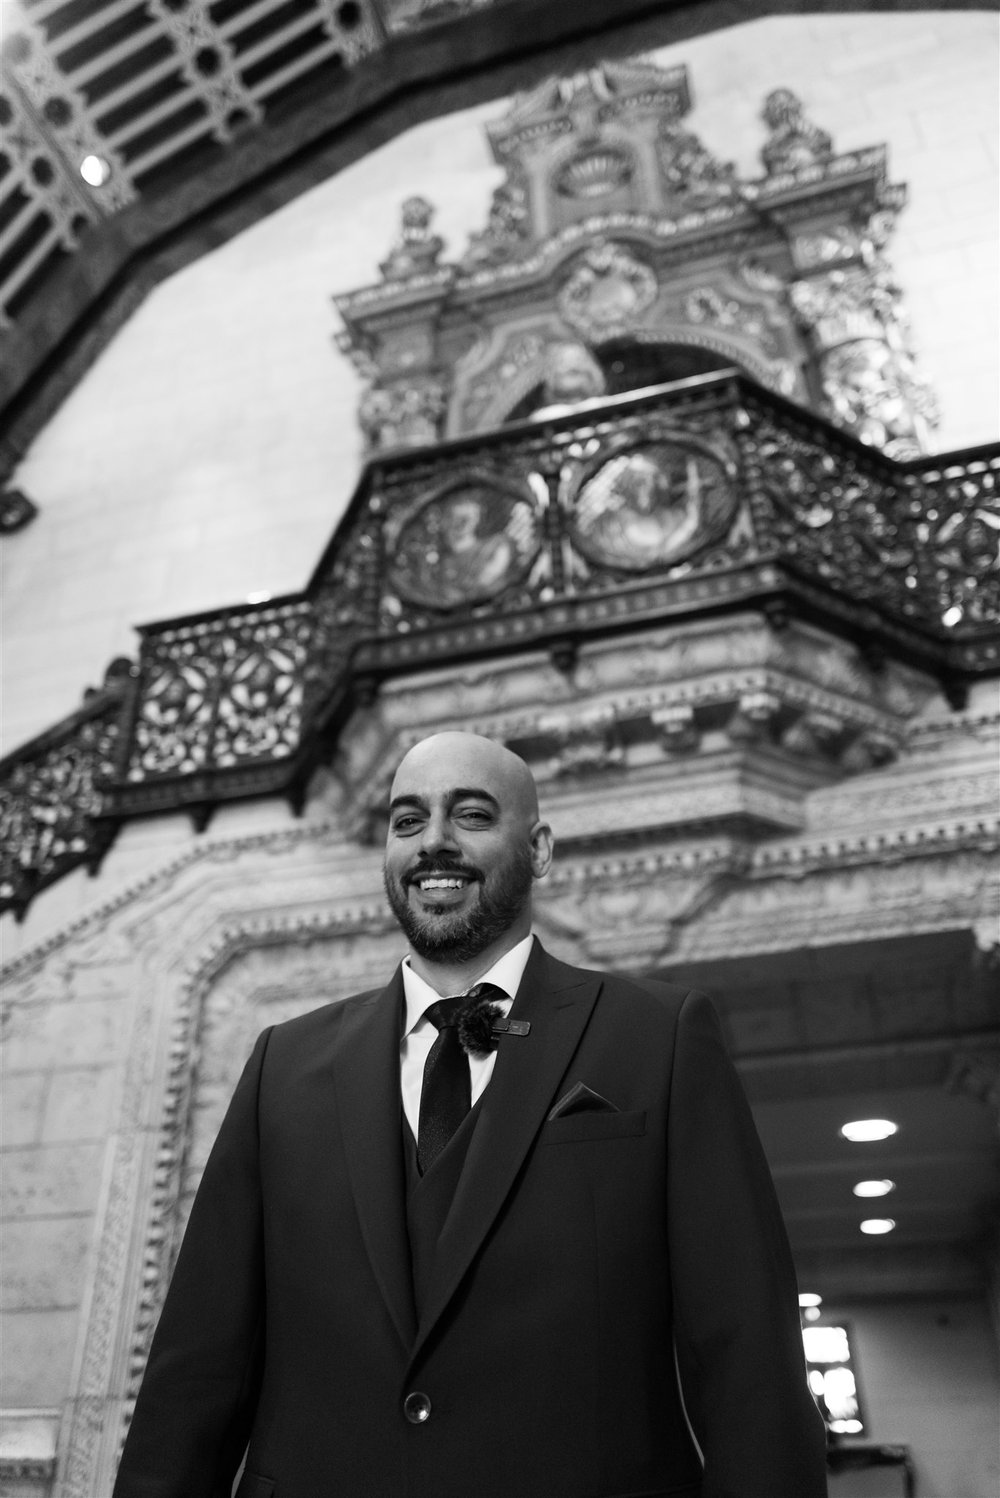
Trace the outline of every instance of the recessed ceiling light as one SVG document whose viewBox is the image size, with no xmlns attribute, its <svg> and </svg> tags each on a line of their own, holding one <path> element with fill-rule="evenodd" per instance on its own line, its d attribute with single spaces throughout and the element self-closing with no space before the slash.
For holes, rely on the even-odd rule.
<svg viewBox="0 0 1000 1498">
<path fill-rule="evenodd" d="M 812 1364 L 828 1364 L 847 1363 L 850 1358 L 850 1349 L 846 1329 L 842 1326 L 812 1326 L 803 1330 L 803 1343 L 807 1361 Z"/>
<path fill-rule="evenodd" d="M 806 1321 L 811 1323 L 819 1320 L 821 1313 L 819 1307 L 813 1306 L 809 1306 L 803 1310 L 803 1316 Z"/>
<path fill-rule="evenodd" d="M 964 615 L 964 611 L 961 605 L 955 604 L 947 609 L 942 616 L 942 623 L 947 627 L 954 627 L 961 622 Z"/>
<path fill-rule="evenodd" d="M 853 1188 L 853 1194 L 858 1197 L 865 1198 L 876 1198 L 886 1196 L 895 1189 L 895 1182 L 889 1179 L 871 1179 L 857 1182 Z"/>
<path fill-rule="evenodd" d="M 869 1235 L 882 1235 L 891 1232 L 896 1226 L 894 1219 L 882 1218 L 865 1219 L 860 1224 L 860 1231 Z"/>
<path fill-rule="evenodd" d="M 85 157 L 81 162 L 79 168 L 80 174 L 89 185 L 96 187 L 103 186 L 109 179 L 111 175 L 111 167 L 107 160 L 100 156 L 91 154 Z"/>
<path fill-rule="evenodd" d="M 798 1303 L 801 1308 L 818 1306 L 822 1304 L 822 1298 L 819 1294 L 812 1292 L 801 1292 L 798 1297 Z"/>
<path fill-rule="evenodd" d="M 843 1136 L 852 1142 L 866 1142 L 883 1140 L 895 1134 L 899 1128 L 896 1123 L 887 1119 L 871 1118 L 850 1121 L 844 1124 L 840 1131 Z"/>
</svg>

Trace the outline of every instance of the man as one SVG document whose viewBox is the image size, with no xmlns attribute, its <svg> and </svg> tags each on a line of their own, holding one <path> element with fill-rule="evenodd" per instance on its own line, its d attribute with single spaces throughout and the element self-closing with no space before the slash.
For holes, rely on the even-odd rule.
<svg viewBox="0 0 1000 1498">
<path fill-rule="evenodd" d="M 415 746 L 393 780 L 385 866 L 386 893 L 411 949 L 388 985 L 266 1030 L 254 1048 L 204 1173 L 124 1450 L 115 1498 L 226 1498 L 249 1441 L 238 1498 L 707 1498 L 821 1498 L 825 1493 L 823 1428 L 806 1387 L 792 1269 L 771 1180 L 708 1001 L 663 984 L 578 970 L 549 958 L 530 933 L 532 884 L 549 870 L 553 845 L 526 765 L 503 747 L 471 734 L 442 733 Z M 437 1000 L 489 984 L 451 1007 Z"/>
</svg>

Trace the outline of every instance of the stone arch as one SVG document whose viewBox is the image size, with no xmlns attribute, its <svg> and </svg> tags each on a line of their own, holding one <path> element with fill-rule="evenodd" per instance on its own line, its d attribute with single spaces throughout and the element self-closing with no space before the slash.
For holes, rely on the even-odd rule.
<svg viewBox="0 0 1000 1498">
<path fill-rule="evenodd" d="M 92 1228 L 90 1287 L 77 1321 L 72 1397 L 63 1412 L 56 1489 L 62 1498 L 103 1498 L 112 1485 L 129 1412 L 203 1158 L 257 1030 L 295 1010 L 342 998 L 386 978 L 386 937 L 393 925 L 381 898 L 377 856 L 348 842 L 330 842 L 337 822 L 317 821 L 200 843 L 137 881 L 27 955 L 15 971 L 20 999 L 48 1005 L 50 992 L 83 992 L 95 963 L 122 1042 L 112 1063 L 115 1081 L 101 1159 L 101 1185 Z"/>
<path fill-rule="evenodd" d="M 788 396 L 794 392 L 799 374 L 786 364 L 770 360 L 722 330 L 677 324 L 641 330 L 588 347 L 608 377 L 608 394 L 620 394 L 649 385 L 704 375 L 736 367 L 766 386 Z M 480 415 L 480 429 L 525 419 L 542 403 L 545 350 L 497 389 L 494 399 Z"/>
</svg>

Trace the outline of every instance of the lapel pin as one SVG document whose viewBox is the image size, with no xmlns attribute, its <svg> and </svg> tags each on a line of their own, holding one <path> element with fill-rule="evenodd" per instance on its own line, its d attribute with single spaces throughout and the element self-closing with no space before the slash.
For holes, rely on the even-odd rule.
<svg viewBox="0 0 1000 1498">
<path fill-rule="evenodd" d="M 525 1036 L 529 1034 L 531 1026 L 529 1021 L 514 1020 L 503 1018 L 491 1024 L 491 1034 L 508 1034 L 518 1036 Z"/>
</svg>

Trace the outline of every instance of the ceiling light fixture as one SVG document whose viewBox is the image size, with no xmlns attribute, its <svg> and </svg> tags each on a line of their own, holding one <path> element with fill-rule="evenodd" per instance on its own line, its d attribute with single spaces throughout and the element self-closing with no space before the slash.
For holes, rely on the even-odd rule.
<svg viewBox="0 0 1000 1498">
<path fill-rule="evenodd" d="M 894 1219 L 882 1218 L 865 1219 L 860 1224 L 860 1231 L 868 1235 L 883 1235 L 892 1231 L 896 1225 Z"/>
<path fill-rule="evenodd" d="M 103 157 L 92 154 L 85 157 L 81 162 L 79 168 L 80 174 L 91 187 L 102 187 L 111 177 L 111 168 L 109 162 Z"/>
<path fill-rule="evenodd" d="M 822 1298 L 819 1294 L 812 1292 L 801 1292 L 798 1297 L 799 1308 L 816 1307 L 822 1304 Z"/>
<path fill-rule="evenodd" d="M 851 1120 L 841 1127 L 840 1134 L 851 1142 L 867 1142 L 883 1140 L 895 1134 L 898 1130 L 898 1125 L 893 1121 L 881 1118 Z"/>
<path fill-rule="evenodd" d="M 886 1196 L 895 1189 L 895 1182 L 889 1179 L 871 1179 L 857 1182 L 852 1189 L 855 1196 L 862 1198 L 876 1198 Z"/>
</svg>

